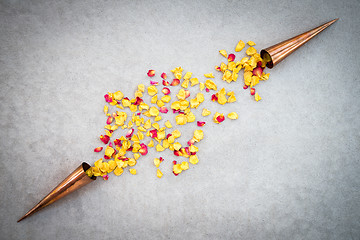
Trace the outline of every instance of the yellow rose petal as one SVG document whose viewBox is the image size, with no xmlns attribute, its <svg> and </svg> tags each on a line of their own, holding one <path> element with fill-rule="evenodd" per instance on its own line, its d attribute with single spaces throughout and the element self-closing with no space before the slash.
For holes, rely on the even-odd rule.
<svg viewBox="0 0 360 240">
<path fill-rule="evenodd" d="M 164 175 L 163 174 L 158 168 L 157 170 L 157 177 L 160 178 Z"/>
<path fill-rule="evenodd" d="M 120 176 L 123 172 L 123 168 L 119 167 L 116 167 L 114 171 L 113 171 L 116 176 Z"/>
<path fill-rule="evenodd" d="M 190 163 L 195 165 L 196 164 L 199 162 L 197 155 L 192 155 L 189 157 L 189 161 Z"/>
<path fill-rule="evenodd" d="M 253 41 L 249 41 L 246 43 L 250 46 L 252 46 L 256 45 Z"/>
<path fill-rule="evenodd" d="M 214 73 L 208 73 L 203 75 L 207 78 L 215 78 L 213 74 Z"/>
<path fill-rule="evenodd" d="M 255 100 L 257 101 L 261 100 L 261 98 L 258 93 L 255 93 Z"/>
<path fill-rule="evenodd" d="M 154 86 L 149 86 L 148 89 L 148 94 L 151 96 L 155 96 L 153 95 L 157 94 L 158 91 L 156 87 Z"/>
<path fill-rule="evenodd" d="M 155 166 L 158 168 L 160 166 L 161 160 L 160 162 L 159 158 L 155 158 L 153 161 Z"/>
<path fill-rule="evenodd" d="M 164 151 L 166 149 L 164 147 L 159 144 L 157 144 L 156 149 L 158 152 Z"/>
<path fill-rule="evenodd" d="M 211 114 L 211 111 L 207 110 L 209 109 L 204 108 L 202 111 L 202 116 L 207 116 Z"/>
<path fill-rule="evenodd" d="M 232 120 L 238 119 L 238 114 L 236 112 L 232 112 L 230 113 L 226 116 L 230 119 L 234 119 Z"/>
<path fill-rule="evenodd" d="M 168 128 L 172 128 L 172 126 L 169 120 L 165 122 L 165 126 Z"/>
<path fill-rule="evenodd" d="M 129 171 L 132 175 L 136 175 L 137 173 L 136 169 L 129 169 Z"/>
<path fill-rule="evenodd" d="M 188 162 L 182 162 L 180 166 L 182 170 L 186 170 L 189 169 L 189 165 Z"/>
<path fill-rule="evenodd" d="M 237 45 L 235 49 L 236 52 L 238 52 L 242 50 L 245 46 L 245 43 L 241 40 L 240 40 Z"/>
<path fill-rule="evenodd" d="M 223 56 L 227 58 L 227 54 L 226 50 L 220 50 L 219 53 Z"/>
</svg>

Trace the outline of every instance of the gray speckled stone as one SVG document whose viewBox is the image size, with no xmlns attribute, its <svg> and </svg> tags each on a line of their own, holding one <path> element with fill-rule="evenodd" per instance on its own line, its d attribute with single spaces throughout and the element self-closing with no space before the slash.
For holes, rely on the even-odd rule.
<svg viewBox="0 0 360 240">
<path fill-rule="evenodd" d="M 360 233 L 359 165 L 360 153 L 360 85 L 359 78 L 360 34 L 359 1 L 200 1 L 5 1 L 0 1 L 0 158 L 0 239 L 267 239 L 359 239 Z M 237 121 L 226 120 L 221 126 L 211 123 L 210 117 L 205 118 L 205 139 L 199 143 L 199 164 L 177 177 L 171 174 L 171 161 L 176 158 L 168 151 L 160 154 L 151 149 L 146 157 L 142 157 L 136 166 L 139 175 L 133 176 L 126 171 L 120 178 L 111 176 L 108 182 L 98 180 L 20 223 L 16 221 L 84 160 L 92 164 L 99 156 L 92 149 L 100 145 L 98 137 L 102 133 L 105 117 L 102 113 L 105 92 L 121 89 L 126 94 L 133 93 L 139 83 L 148 83 L 147 69 L 155 69 L 158 73 L 167 72 L 179 65 L 204 81 L 202 74 L 214 71 L 214 66 L 225 60 L 217 51 L 224 48 L 231 53 L 239 39 L 255 41 L 257 49 L 265 48 L 337 17 L 341 19 L 272 70 L 269 81 L 260 83 L 256 88 L 263 100 L 256 102 L 243 90 L 241 81 L 228 85 L 216 74 L 219 87 L 235 90 L 238 101 L 223 107 L 208 101 L 203 105 L 214 111 L 218 109 L 225 113 L 236 111 L 240 116 Z M 152 159 L 161 155 L 167 160 L 160 167 L 164 174 L 162 179 L 156 179 Z M 183 131 L 182 144 L 191 136 L 195 125 L 185 125 Z M 196 115 L 200 118 L 201 107 Z"/>
</svg>

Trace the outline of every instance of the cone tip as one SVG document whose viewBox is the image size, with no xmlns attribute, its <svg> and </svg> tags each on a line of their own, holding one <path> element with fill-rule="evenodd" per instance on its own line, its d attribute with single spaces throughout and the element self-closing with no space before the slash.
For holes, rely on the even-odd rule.
<svg viewBox="0 0 360 240">
<path fill-rule="evenodd" d="M 18 223 L 27 217 L 27 215 L 24 215 L 24 216 L 20 218 L 17 222 Z"/>
</svg>

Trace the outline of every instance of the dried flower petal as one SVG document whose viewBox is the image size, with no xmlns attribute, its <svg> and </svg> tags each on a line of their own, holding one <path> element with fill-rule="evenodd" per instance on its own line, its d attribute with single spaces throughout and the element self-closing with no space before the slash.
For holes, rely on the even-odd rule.
<svg viewBox="0 0 360 240">
<path fill-rule="evenodd" d="M 158 85 L 158 81 L 152 81 L 151 79 L 150 84 L 153 85 Z"/>
<path fill-rule="evenodd" d="M 171 93 L 170 89 L 166 87 L 165 86 L 162 90 L 162 93 L 165 95 L 167 95 Z"/>
<path fill-rule="evenodd" d="M 203 75 L 207 78 L 214 78 L 214 77 L 213 73 L 208 73 Z"/>
<path fill-rule="evenodd" d="M 207 110 L 209 109 L 204 108 L 202 111 L 202 116 L 207 116 L 211 114 L 211 111 Z"/>
<path fill-rule="evenodd" d="M 140 154 L 142 155 L 146 155 L 148 152 L 147 146 L 143 143 L 141 143 L 140 146 L 141 147 L 139 151 Z"/>
<path fill-rule="evenodd" d="M 94 149 L 94 152 L 98 152 L 102 151 L 103 147 L 98 147 Z"/>
<path fill-rule="evenodd" d="M 167 79 L 167 74 L 163 72 L 161 75 L 162 80 L 163 79 Z"/>
<path fill-rule="evenodd" d="M 180 80 L 178 79 L 173 79 L 172 83 L 169 85 L 174 86 L 176 86 L 180 84 Z"/>
<path fill-rule="evenodd" d="M 251 88 L 250 91 L 251 95 L 255 95 L 255 88 Z"/>
<path fill-rule="evenodd" d="M 168 81 L 164 80 L 163 79 L 162 84 L 165 86 L 169 86 L 170 84 Z"/>
<path fill-rule="evenodd" d="M 252 46 L 256 45 L 253 41 L 249 41 L 246 43 L 250 46 Z"/>
<path fill-rule="evenodd" d="M 126 138 L 131 138 L 134 132 L 134 131 L 133 127 L 132 129 L 130 129 L 126 135 Z"/>
<path fill-rule="evenodd" d="M 235 49 L 236 52 L 238 52 L 242 50 L 245 46 L 245 43 L 241 40 L 240 40 L 237 45 Z"/>
<path fill-rule="evenodd" d="M 160 107 L 159 111 L 162 113 L 165 113 L 165 115 L 168 111 L 167 107 L 163 106 L 164 107 Z"/>
<path fill-rule="evenodd" d="M 258 76 L 260 78 L 261 77 L 263 72 L 263 68 L 261 66 L 259 67 L 260 66 L 256 67 L 253 71 L 253 75 Z"/>
<path fill-rule="evenodd" d="M 205 122 L 203 122 L 197 121 L 197 126 L 201 127 L 205 125 Z"/>
<path fill-rule="evenodd" d="M 261 98 L 258 93 L 255 93 L 255 100 L 257 101 L 261 100 Z"/>
<path fill-rule="evenodd" d="M 155 70 L 149 70 L 147 74 L 149 77 L 153 77 L 155 74 Z"/>
<path fill-rule="evenodd" d="M 235 59 L 235 55 L 233 54 L 229 54 L 228 59 L 229 62 L 233 62 Z"/>
<path fill-rule="evenodd" d="M 108 135 L 103 135 L 105 136 L 101 135 L 100 138 L 101 141 L 105 144 L 107 144 L 109 142 L 110 138 Z"/>
<path fill-rule="evenodd" d="M 197 155 L 191 155 L 189 159 L 189 161 L 190 163 L 195 165 L 196 164 L 199 162 Z"/>
<path fill-rule="evenodd" d="M 227 54 L 226 50 L 220 50 L 219 52 L 222 56 L 227 57 Z"/>
<path fill-rule="evenodd" d="M 160 178 L 164 175 L 163 174 L 160 170 L 161 169 L 157 169 L 157 177 Z"/>
<path fill-rule="evenodd" d="M 234 119 L 232 120 L 238 119 L 238 114 L 236 112 L 232 112 L 230 113 L 226 116 L 230 119 Z"/>
</svg>

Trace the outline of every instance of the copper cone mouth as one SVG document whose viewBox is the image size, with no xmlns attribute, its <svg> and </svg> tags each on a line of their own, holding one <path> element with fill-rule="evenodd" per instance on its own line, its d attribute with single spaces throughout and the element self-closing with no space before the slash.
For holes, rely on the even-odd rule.
<svg viewBox="0 0 360 240">
<path fill-rule="evenodd" d="M 340 18 L 335 19 L 330 21 L 313 29 L 308 31 L 289 39 L 272 46 L 265 49 L 260 52 L 261 57 L 267 62 L 267 67 L 271 68 L 280 62 L 293 52 L 303 45 L 315 36 L 335 22 Z"/>
<path fill-rule="evenodd" d="M 84 162 L 77 168 L 57 186 L 45 197 L 36 205 L 30 210 L 21 218 L 16 222 L 19 222 L 52 203 L 64 197 L 70 193 L 96 180 L 96 177 L 94 176 L 90 178 L 85 172 L 92 166 Z"/>
</svg>

